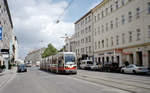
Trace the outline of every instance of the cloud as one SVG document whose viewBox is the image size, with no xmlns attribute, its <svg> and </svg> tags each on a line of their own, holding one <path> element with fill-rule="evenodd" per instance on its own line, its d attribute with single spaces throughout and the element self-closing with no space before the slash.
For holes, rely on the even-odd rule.
<svg viewBox="0 0 150 93">
<path fill-rule="evenodd" d="M 58 49 L 60 49 L 64 44 L 64 38 L 59 38 L 65 35 L 66 33 L 69 35 L 73 34 L 74 30 L 74 24 L 72 23 L 62 21 L 58 24 L 56 24 L 56 21 L 60 15 L 64 12 L 65 7 L 67 7 L 68 3 L 64 1 L 56 2 L 58 3 L 53 3 L 52 0 L 8 0 L 10 6 L 10 10 L 12 14 L 12 17 L 14 25 L 14 30 L 17 37 L 18 37 L 20 49 L 19 47 L 19 54 L 21 57 L 22 58 L 30 51 L 36 48 L 36 49 L 42 47 L 47 47 L 48 42 L 49 43 L 51 43 Z M 44 42 L 39 42 L 42 41 Z"/>
</svg>

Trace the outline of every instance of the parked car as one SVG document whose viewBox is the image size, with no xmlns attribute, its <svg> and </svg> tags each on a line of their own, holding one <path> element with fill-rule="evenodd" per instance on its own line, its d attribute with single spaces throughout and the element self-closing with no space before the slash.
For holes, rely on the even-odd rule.
<svg viewBox="0 0 150 93">
<path fill-rule="evenodd" d="M 91 68 L 89 69 L 94 70 L 98 70 L 98 65 L 99 64 L 95 63 L 89 67 Z"/>
<path fill-rule="evenodd" d="M 19 64 L 17 68 L 17 72 L 27 72 L 27 68 L 25 64 Z"/>
<path fill-rule="evenodd" d="M 105 63 L 104 65 L 103 63 L 102 70 L 102 71 L 109 72 L 119 72 L 120 71 L 119 64 L 117 63 Z"/>
<path fill-rule="evenodd" d="M 142 66 L 135 65 L 131 64 L 132 65 L 129 65 L 125 67 L 121 68 L 121 72 L 124 73 L 147 73 L 148 71 L 148 69 Z"/>
<path fill-rule="evenodd" d="M 32 67 L 32 64 L 30 63 L 26 63 L 27 68 L 28 67 Z"/>
<path fill-rule="evenodd" d="M 91 69 L 91 67 L 93 64 L 94 63 L 90 60 L 82 60 L 80 66 L 81 69 Z"/>
</svg>

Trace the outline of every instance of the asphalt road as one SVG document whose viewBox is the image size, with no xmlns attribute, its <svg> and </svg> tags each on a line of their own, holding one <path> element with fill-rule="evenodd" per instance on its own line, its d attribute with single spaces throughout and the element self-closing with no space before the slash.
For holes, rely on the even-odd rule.
<svg viewBox="0 0 150 93">
<path fill-rule="evenodd" d="M 77 75 L 61 75 L 47 72 L 39 70 L 38 68 L 32 67 L 34 68 L 29 68 L 29 71 L 24 73 L 17 73 L 15 77 L 6 85 L 0 89 L 0 93 L 143 93 L 149 93 L 150 89 L 150 77 L 146 76 L 135 75 L 123 74 L 113 73 L 99 72 L 87 71 L 83 70 L 79 70 Z"/>
</svg>

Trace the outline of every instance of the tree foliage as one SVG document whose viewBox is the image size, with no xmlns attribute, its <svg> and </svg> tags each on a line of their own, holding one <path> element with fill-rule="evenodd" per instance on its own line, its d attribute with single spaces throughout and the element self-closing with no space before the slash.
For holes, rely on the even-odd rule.
<svg viewBox="0 0 150 93">
<path fill-rule="evenodd" d="M 60 49 L 59 52 L 62 52 L 66 49 L 64 47 Z"/>
<path fill-rule="evenodd" d="M 47 45 L 49 46 L 47 47 L 42 55 L 42 58 L 46 58 L 45 57 L 57 54 L 58 51 L 57 50 L 51 43 Z"/>
</svg>

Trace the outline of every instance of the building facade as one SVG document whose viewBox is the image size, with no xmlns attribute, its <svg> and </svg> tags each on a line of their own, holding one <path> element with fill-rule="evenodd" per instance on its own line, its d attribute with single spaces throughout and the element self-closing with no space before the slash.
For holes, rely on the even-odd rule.
<svg viewBox="0 0 150 93">
<path fill-rule="evenodd" d="M 41 56 L 45 49 L 46 48 L 40 48 L 42 49 L 35 50 L 31 52 L 28 54 L 27 53 L 27 57 L 26 55 L 24 62 L 25 60 L 25 63 L 30 62 L 33 64 L 31 65 L 36 65 L 36 62 L 40 62 L 41 60 Z"/>
<path fill-rule="evenodd" d="M 89 59 L 92 59 L 94 55 L 93 46 L 93 39 L 92 35 L 93 37 L 92 33 L 93 35 L 92 26 L 93 28 L 92 23 L 92 19 L 93 21 L 92 15 L 92 11 L 90 11 L 82 17 L 77 21 L 75 23 L 75 43 L 76 47 L 75 47 L 77 58 L 81 58 L 83 55 L 87 55 Z"/>
<path fill-rule="evenodd" d="M 76 49 L 75 42 L 75 35 L 71 36 L 70 38 L 66 38 L 65 41 L 66 45 L 65 43 L 65 51 L 68 52 L 76 52 L 75 47 Z"/>
<path fill-rule="evenodd" d="M 0 27 L 2 30 L 2 40 L 0 40 L 0 49 L 3 50 L 1 49 L 5 49 L 9 51 L 10 51 L 11 45 L 12 47 L 12 41 L 13 43 L 12 39 L 13 41 L 13 25 L 9 9 L 7 0 L 0 0 Z M 1 62 L 0 64 L 4 63 L 5 62 Z M 10 58 L 9 60 L 11 60 Z M 10 57 L 10 54 L 9 55 Z"/>
<path fill-rule="evenodd" d="M 94 50 L 95 60 L 98 62 L 103 62 L 101 63 L 110 62 L 115 62 L 119 63 L 120 66 L 124 64 L 125 61 L 127 61 L 131 64 L 142 65 L 140 66 L 150 67 L 150 0 L 103 0 L 103 2 L 102 2 L 93 9 L 92 8 L 93 13 L 94 35 Z"/>
<path fill-rule="evenodd" d="M 82 54 L 93 55 L 94 59 L 93 61 L 102 63 L 102 64 L 115 62 L 119 64 L 119 66 L 122 66 L 127 60 L 130 64 L 134 64 L 143 66 L 148 67 L 150 68 L 150 0 L 103 0 L 102 2 L 92 9 L 85 15 L 77 21 L 75 23 L 75 30 L 76 52 L 78 57 L 81 57 Z"/>
</svg>

